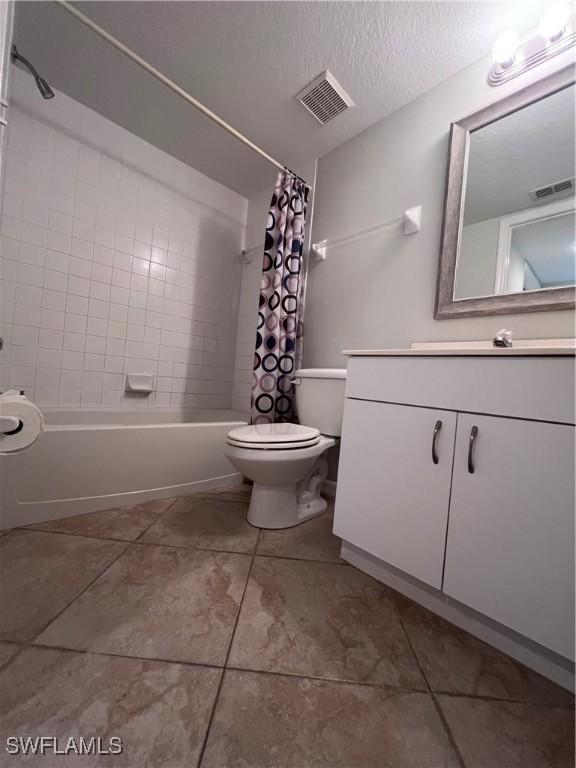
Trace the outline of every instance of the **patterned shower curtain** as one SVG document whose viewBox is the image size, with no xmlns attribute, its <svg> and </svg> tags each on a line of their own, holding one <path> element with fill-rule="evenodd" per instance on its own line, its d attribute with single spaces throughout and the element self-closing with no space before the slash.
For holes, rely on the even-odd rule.
<svg viewBox="0 0 576 768">
<path fill-rule="evenodd" d="M 252 423 L 292 422 L 296 420 L 292 381 L 293 374 L 300 365 L 302 349 L 302 310 L 305 266 L 303 252 L 306 212 L 309 186 L 289 172 L 279 172 L 269 210 L 265 241 L 261 282 L 251 403 Z"/>
</svg>

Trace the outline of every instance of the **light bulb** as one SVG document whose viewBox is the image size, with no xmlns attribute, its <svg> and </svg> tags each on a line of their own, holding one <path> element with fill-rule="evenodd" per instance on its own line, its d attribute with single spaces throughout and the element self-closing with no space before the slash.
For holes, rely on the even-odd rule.
<svg viewBox="0 0 576 768">
<path fill-rule="evenodd" d="M 517 33 L 512 30 L 508 30 L 498 37 L 493 47 L 493 60 L 502 67 L 507 68 L 513 64 L 519 44 L 519 39 Z"/>
<path fill-rule="evenodd" d="M 553 41 L 559 38 L 565 30 L 571 11 L 569 4 L 566 2 L 559 2 L 550 6 L 545 12 L 541 20 L 539 27 L 540 34 L 549 41 Z"/>
</svg>

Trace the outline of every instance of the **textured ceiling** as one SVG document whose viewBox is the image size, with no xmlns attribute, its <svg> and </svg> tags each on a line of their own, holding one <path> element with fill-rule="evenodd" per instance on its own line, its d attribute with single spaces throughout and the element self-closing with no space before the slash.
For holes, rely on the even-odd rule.
<svg viewBox="0 0 576 768">
<path fill-rule="evenodd" d="M 322 155 L 489 52 L 495 37 L 512 21 L 519 30 L 535 25 L 545 0 L 518 0 L 508 2 L 174 2 L 81 2 L 80 9 L 278 159 L 293 168 Z M 274 173 L 270 166 L 169 92 L 51 2 L 17 2 L 15 42 L 55 87 L 241 194 L 248 196 L 268 185 Z M 356 106 L 323 128 L 294 99 L 295 93 L 328 67 L 354 99 Z"/>
</svg>

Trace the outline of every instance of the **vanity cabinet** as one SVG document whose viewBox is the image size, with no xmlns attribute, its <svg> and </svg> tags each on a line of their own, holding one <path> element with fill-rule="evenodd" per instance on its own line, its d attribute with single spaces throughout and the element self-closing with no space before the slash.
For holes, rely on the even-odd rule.
<svg viewBox="0 0 576 768">
<path fill-rule="evenodd" d="M 335 531 L 342 538 L 435 587 L 441 588 L 456 421 L 456 414 L 446 411 L 348 399 L 346 403 L 341 447 Z"/>
<path fill-rule="evenodd" d="M 459 414 L 456 441 L 444 579 L 444 593 L 565 657 L 574 657 L 574 429 L 567 425 Z M 475 426 L 477 431 L 469 469 L 470 434 Z"/>
<path fill-rule="evenodd" d="M 348 373 L 336 501 L 334 530 L 344 541 L 437 591 L 443 599 L 449 598 L 564 657 L 574 659 L 574 358 L 439 358 L 390 356 L 381 358 L 352 358 Z"/>
</svg>

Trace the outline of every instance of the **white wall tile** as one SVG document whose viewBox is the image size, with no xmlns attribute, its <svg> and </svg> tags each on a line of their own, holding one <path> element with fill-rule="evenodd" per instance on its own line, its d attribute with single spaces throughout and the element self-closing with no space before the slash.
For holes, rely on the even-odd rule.
<svg viewBox="0 0 576 768">
<path fill-rule="evenodd" d="M 60 369 L 39 367 L 36 371 L 35 387 L 46 390 L 50 389 L 53 390 L 57 390 L 60 384 Z"/>
<path fill-rule="evenodd" d="M 49 110 L 29 85 L 29 76 L 16 70 L 8 140 L 9 146 L 0 228 L 2 261 L 0 289 L 10 383 L 27 388 L 40 404 L 66 406 L 137 407 L 124 392 L 124 375 L 131 371 L 148 371 L 157 377 L 158 391 L 137 406 L 167 407 L 176 404 L 194 407 L 229 407 L 233 395 L 234 339 L 242 270 L 236 257 L 243 244 L 247 201 L 63 95 L 58 93 L 58 111 Z"/>
<path fill-rule="evenodd" d="M 17 284 L 15 287 L 15 291 L 14 300 L 16 303 L 25 304 L 32 306 L 40 307 L 42 303 L 43 290 L 39 287 L 22 284 Z"/>
<path fill-rule="evenodd" d="M 52 290 L 64 292 L 68 292 L 68 273 L 58 272 L 47 268 L 44 273 L 44 288 L 48 290 Z"/>
<path fill-rule="evenodd" d="M 50 309 L 64 311 L 66 306 L 66 300 L 67 298 L 66 293 L 45 289 L 42 293 L 42 304 L 45 308 Z"/>
<path fill-rule="evenodd" d="M 19 324 L 39 327 L 41 324 L 41 308 L 39 307 L 31 306 L 23 304 L 15 304 L 13 312 L 13 322 Z"/>
<path fill-rule="evenodd" d="M 46 249 L 38 245 L 33 245 L 29 243 L 22 242 L 20 246 L 19 259 L 21 262 L 40 267 L 45 266 L 46 254 Z"/>
<path fill-rule="evenodd" d="M 90 287 L 90 299 L 96 299 L 108 302 L 110 299 L 110 294 L 111 290 L 110 285 L 92 280 Z"/>
<path fill-rule="evenodd" d="M 52 230 L 48 230 L 46 244 L 48 249 L 50 249 L 69 254 L 71 250 L 71 235 Z"/>
<path fill-rule="evenodd" d="M 91 353 L 100 355 L 104 355 L 106 350 L 106 339 L 103 337 L 89 335 L 85 337 L 85 349 L 86 353 Z"/>
<path fill-rule="evenodd" d="M 39 333 L 38 342 L 37 341 L 39 347 L 49 349 L 61 349 L 63 344 L 63 331 L 42 328 Z"/>
<path fill-rule="evenodd" d="M 66 351 L 84 351 L 86 337 L 83 333 L 65 332 L 63 340 L 63 349 Z"/>
<path fill-rule="evenodd" d="M 90 292 L 90 280 L 86 278 L 70 275 L 68 282 L 68 292 L 71 294 L 88 297 Z"/>
<path fill-rule="evenodd" d="M 128 313 L 129 309 L 127 305 L 114 302 L 112 297 L 109 310 L 109 320 L 124 323 L 126 323 L 128 319 Z M 126 289 L 115 289 L 122 291 Z"/>
<path fill-rule="evenodd" d="M 77 351 L 72 351 L 64 350 L 62 354 L 62 368 L 65 370 L 76 370 L 80 371 L 84 370 L 84 356 L 83 352 Z"/>
<path fill-rule="evenodd" d="M 123 305 L 123 306 L 127 307 L 129 300 L 129 292 L 128 288 L 120 287 L 113 284 L 110 289 L 110 300 L 111 304 Z M 110 311 L 110 317 L 112 317 L 112 305 Z M 119 319 L 118 317 L 113 319 Z"/>
<path fill-rule="evenodd" d="M 41 348 L 35 348 L 35 364 L 39 367 L 50 367 L 59 369 L 61 364 L 61 354 L 60 350 Z"/>
<path fill-rule="evenodd" d="M 109 302 L 97 299 L 90 298 L 89 301 L 88 313 L 89 317 L 92 317 L 106 319 L 108 318 Z"/>
<path fill-rule="evenodd" d="M 90 279 L 92 272 L 92 264 L 91 262 L 75 256 L 71 256 L 69 270 L 70 275 L 86 278 Z"/>
<path fill-rule="evenodd" d="M 46 252 L 45 263 L 46 268 L 60 272 L 67 273 L 69 272 L 70 264 L 70 255 L 61 252 L 48 249 Z"/>
<path fill-rule="evenodd" d="M 92 260 L 94 255 L 94 244 L 89 240 L 74 236 L 71 239 L 71 247 L 70 251 L 72 255 L 80 259 Z"/>
<path fill-rule="evenodd" d="M 114 253 L 113 249 L 99 244 L 95 244 L 93 254 L 94 261 L 99 264 L 105 265 L 111 267 L 113 264 Z"/>
<path fill-rule="evenodd" d="M 88 319 L 86 315 L 77 315 L 67 312 L 64 319 L 64 330 L 73 332 L 74 333 L 86 333 L 86 328 L 88 324 Z M 80 301 L 86 301 L 79 296 L 72 296 L 68 298 L 78 299 Z"/>
<path fill-rule="evenodd" d="M 64 330 L 64 323 L 65 313 L 62 311 L 44 308 L 43 307 L 41 314 L 41 326 L 43 329 L 60 330 Z"/>
<path fill-rule="evenodd" d="M 18 264 L 17 278 L 17 282 L 33 286 L 42 286 L 44 281 L 44 272 L 40 267 L 32 266 L 22 262 Z"/>
<path fill-rule="evenodd" d="M 79 315 L 88 315 L 88 307 L 89 301 L 87 297 L 76 295 L 69 293 L 67 296 L 66 306 L 65 308 L 67 312 Z"/>
<path fill-rule="evenodd" d="M 87 324 L 87 333 L 93 335 L 106 336 L 108 328 L 108 321 L 105 319 L 92 316 L 93 317 L 88 317 Z"/>
<path fill-rule="evenodd" d="M 112 276 L 112 267 L 110 266 L 99 263 L 94 263 L 92 266 L 92 280 L 93 280 L 110 285 Z"/>
</svg>

